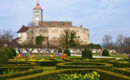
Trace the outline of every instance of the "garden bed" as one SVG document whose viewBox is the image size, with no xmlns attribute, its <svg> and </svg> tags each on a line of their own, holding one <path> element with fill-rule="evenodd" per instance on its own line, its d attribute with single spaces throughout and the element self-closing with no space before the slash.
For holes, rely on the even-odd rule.
<svg viewBox="0 0 130 80">
<path fill-rule="evenodd" d="M 90 68 L 92 69 L 68 69 L 64 70 L 66 69 L 60 70 L 49 72 L 45 72 L 31 75 L 17 78 L 9 79 L 10 80 L 59 80 L 60 76 L 59 78 L 59 74 L 74 74 L 75 73 L 80 74 L 84 74 L 89 73 L 93 71 L 95 71 L 99 73 L 101 78 L 101 80 L 126 80 L 130 79 L 130 77 L 120 74 L 108 71 L 99 69 L 94 69 Z"/>
<path fill-rule="evenodd" d="M 88 68 L 100 68 L 105 69 L 106 68 L 110 68 L 114 65 L 106 63 L 94 62 L 65 62 L 63 63 L 59 63 L 56 65 L 56 69 L 75 69 Z"/>
</svg>

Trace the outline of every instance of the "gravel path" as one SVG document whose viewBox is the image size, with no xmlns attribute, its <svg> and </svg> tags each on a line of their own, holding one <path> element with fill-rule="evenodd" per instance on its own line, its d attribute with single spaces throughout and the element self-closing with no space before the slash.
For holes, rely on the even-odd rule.
<svg viewBox="0 0 130 80">
<path fill-rule="evenodd" d="M 93 58 L 115 58 L 115 57 L 111 57 L 103 56 L 93 56 Z M 82 55 L 76 54 L 71 54 L 71 56 L 80 56 Z M 122 59 L 120 57 L 116 57 L 116 60 L 117 59 Z"/>
</svg>

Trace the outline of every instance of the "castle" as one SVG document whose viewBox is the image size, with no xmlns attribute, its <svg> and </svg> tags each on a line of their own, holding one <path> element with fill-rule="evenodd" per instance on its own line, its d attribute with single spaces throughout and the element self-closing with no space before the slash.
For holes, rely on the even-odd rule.
<svg viewBox="0 0 130 80">
<path fill-rule="evenodd" d="M 24 25 L 19 29 L 17 33 L 18 33 L 18 43 L 23 44 L 27 42 L 33 41 L 34 45 L 36 41 L 36 37 L 38 36 L 42 36 L 45 37 L 45 41 L 44 39 L 43 44 L 47 45 L 49 42 L 49 45 L 54 45 L 58 46 L 59 45 L 59 41 L 58 41 L 60 37 L 60 36 L 64 31 L 65 30 L 67 29 L 72 30 L 76 32 L 76 35 L 79 39 L 79 41 L 81 45 L 85 45 L 89 44 L 89 33 L 88 29 L 84 28 L 81 26 L 74 26 L 73 27 L 72 22 L 62 21 L 42 21 L 43 19 L 42 12 L 43 12 L 42 8 L 41 8 L 39 3 L 37 3 L 37 4 L 33 10 L 33 26 L 24 26 Z"/>
</svg>

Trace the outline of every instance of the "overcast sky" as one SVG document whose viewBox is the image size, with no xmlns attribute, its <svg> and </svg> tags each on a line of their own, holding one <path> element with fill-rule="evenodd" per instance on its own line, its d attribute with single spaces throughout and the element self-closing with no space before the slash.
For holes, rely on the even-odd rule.
<svg viewBox="0 0 130 80">
<path fill-rule="evenodd" d="M 90 42 L 93 43 L 102 43 L 102 39 L 104 35 L 109 34 L 107 35 L 112 35 L 114 39 L 118 34 L 122 34 L 125 36 L 130 36 L 130 0 L 39 0 L 40 4 L 43 9 L 43 20 L 52 21 L 72 21 L 74 26 L 79 26 L 82 24 L 84 27 L 89 29 L 90 35 Z M 27 25 L 28 23 L 33 21 L 33 17 L 32 10 L 36 4 L 37 1 L 35 0 L 0 0 L 0 30 L 9 30 L 18 31 L 21 26 L 23 25 Z"/>
</svg>

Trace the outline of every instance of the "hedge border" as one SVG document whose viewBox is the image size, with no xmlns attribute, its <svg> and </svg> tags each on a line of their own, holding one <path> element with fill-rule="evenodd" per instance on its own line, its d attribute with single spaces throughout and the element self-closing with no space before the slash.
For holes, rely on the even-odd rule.
<svg viewBox="0 0 130 80">
<path fill-rule="evenodd" d="M 112 71 L 115 72 L 126 75 L 130 76 L 130 70 L 127 69 L 130 69 L 130 68 L 113 68 Z"/>
<path fill-rule="evenodd" d="M 82 62 L 80 61 L 84 62 L 107 62 L 116 61 L 116 59 L 114 58 L 95 58 L 91 59 L 88 61 L 87 60 L 85 61 L 81 59 L 83 58 L 78 58 L 82 60 L 74 60 L 76 59 L 74 58 L 70 59 L 72 58 L 66 58 L 66 60 L 73 62 Z M 93 60 L 94 59 L 96 60 Z"/>
<path fill-rule="evenodd" d="M 56 65 L 56 69 L 70 69 L 74 68 L 74 69 L 78 68 L 99 68 L 103 69 L 106 68 L 110 68 L 114 66 L 111 64 L 106 63 L 94 62 L 65 62 L 63 63 L 59 63 Z M 97 67 L 93 66 L 95 67 L 90 66 L 90 67 L 89 66 L 85 66 L 77 65 L 78 66 L 72 65 L 65 65 L 68 64 L 73 64 L 74 63 L 87 63 L 85 64 L 89 63 L 87 64 L 91 63 L 96 65 L 97 64 L 101 64 L 101 66 L 95 66 Z"/>
<path fill-rule="evenodd" d="M 122 71 L 129 72 L 130 74 L 130 70 L 127 69 L 130 69 L 130 68 L 114 68 L 114 69 Z"/>
<path fill-rule="evenodd" d="M 8 79 L 18 77 L 25 76 L 37 73 L 43 72 L 43 69 L 41 67 L 40 69 L 36 69 L 25 71 L 23 71 L 11 74 L 0 75 L 0 80 Z"/>
<path fill-rule="evenodd" d="M 7 80 L 35 80 L 39 78 L 42 78 L 42 79 L 43 80 L 43 76 L 44 77 L 46 76 L 50 77 L 48 75 L 52 76 L 49 74 L 54 74 L 61 73 L 67 71 L 86 71 L 84 70 L 89 71 L 90 71 L 90 70 L 99 72 L 104 73 L 108 75 L 110 75 L 116 77 L 117 77 L 121 80 L 124 79 L 122 80 L 126 80 L 130 79 L 130 77 L 122 74 L 117 73 L 104 70 L 100 69 L 92 68 L 87 69 L 89 68 L 85 69 L 63 69 L 55 71 L 48 72 L 38 73 L 40 74 L 35 74 L 27 76 L 21 77 L 10 79 Z M 50 79 L 45 79 L 48 80 Z"/>
</svg>

